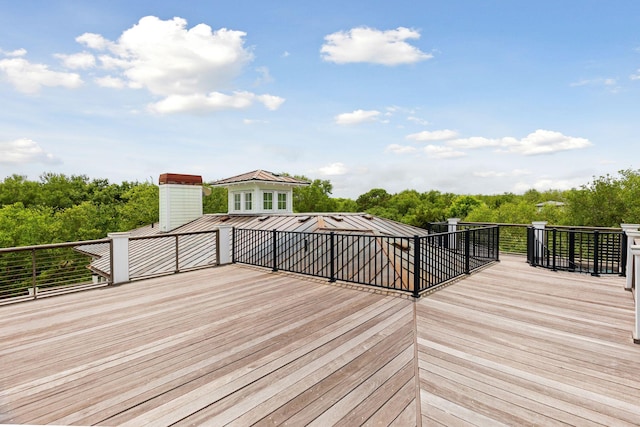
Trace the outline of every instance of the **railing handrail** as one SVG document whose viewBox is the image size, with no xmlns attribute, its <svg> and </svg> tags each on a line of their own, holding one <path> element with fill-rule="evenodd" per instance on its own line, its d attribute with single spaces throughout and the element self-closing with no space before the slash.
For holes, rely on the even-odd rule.
<svg viewBox="0 0 640 427">
<path fill-rule="evenodd" d="M 594 226 L 558 225 L 552 225 L 548 224 L 544 226 L 547 228 L 583 230 L 622 231 L 622 228 L 614 227 L 598 227 Z M 533 225 L 531 223 L 527 224 L 511 223 L 502 223 L 480 222 L 468 222 L 462 221 L 457 223 L 459 225 L 496 225 L 500 226 L 523 227 L 530 227 Z"/>
<path fill-rule="evenodd" d="M 67 247 L 92 245 L 93 244 L 109 243 L 112 240 L 109 238 L 104 238 L 102 239 L 92 240 L 72 242 L 66 242 L 49 244 L 24 246 L 4 248 L 0 248 L 0 253 L 18 252 L 35 250 L 52 249 Z"/>
<path fill-rule="evenodd" d="M 140 236 L 132 236 L 128 239 L 131 241 L 136 240 L 141 240 L 158 238 L 167 237 L 179 237 L 191 235 L 200 235 L 205 234 L 218 233 L 220 229 L 211 229 L 213 230 L 199 231 L 186 232 L 176 233 L 162 233 L 150 235 Z"/>
</svg>

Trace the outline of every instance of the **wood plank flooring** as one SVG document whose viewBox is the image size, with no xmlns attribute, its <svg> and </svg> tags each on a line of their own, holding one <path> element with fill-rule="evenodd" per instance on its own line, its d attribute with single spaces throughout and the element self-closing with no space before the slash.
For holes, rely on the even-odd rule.
<svg viewBox="0 0 640 427">
<path fill-rule="evenodd" d="M 235 265 L 197 271 L 0 307 L 0 423 L 76 425 L 313 425 L 478 426 L 546 425 L 611 426 L 640 425 L 640 345 L 632 344 L 633 307 L 632 294 L 624 291 L 624 278 L 552 272 L 529 267 L 522 258 L 503 256 L 501 262 L 418 300 L 330 284 L 320 280 Z"/>
<path fill-rule="evenodd" d="M 521 258 L 503 256 L 502 262 L 421 300 L 417 305 L 419 377 L 421 392 L 422 425 L 511 425 L 540 425 L 613 426 L 640 425 L 640 346 L 632 343 L 633 302 L 631 293 L 623 291 L 624 281 L 618 277 L 600 277 L 530 268 Z"/>
<path fill-rule="evenodd" d="M 0 311 L 0 423 L 60 424 L 67 425 L 187 425 L 314 424 L 388 423 L 413 416 L 414 424 L 416 409 L 413 303 L 408 299 L 358 291 L 282 274 L 243 267 L 227 266 L 136 282 L 121 286 L 2 307 Z"/>
</svg>

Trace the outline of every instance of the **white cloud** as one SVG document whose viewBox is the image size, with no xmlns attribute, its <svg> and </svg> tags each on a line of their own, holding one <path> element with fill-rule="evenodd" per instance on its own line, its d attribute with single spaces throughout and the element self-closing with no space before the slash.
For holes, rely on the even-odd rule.
<svg viewBox="0 0 640 427">
<path fill-rule="evenodd" d="M 66 68 L 73 69 L 85 69 L 92 68 L 96 65 L 95 57 L 91 54 L 87 52 L 80 52 L 82 53 L 71 54 L 73 55 L 57 54 L 53 56 L 62 60 L 63 64 Z"/>
<path fill-rule="evenodd" d="M 514 170 L 506 172 L 489 171 L 479 172 L 474 172 L 473 175 L 478 177 L 485 178 L 496 178 L 513 177 L 517 177 L 521 176 L 530 175 L 531 173 L 530 171 L 523 169 L 514 169 Z"/>
<path fill-rule="evenodd" d="M 389 65 L 394 65 L 414 63 L 432 58 L 432 55 L 423 52 L 414 46 L 410 45 L 406 40 L 419 39 L 421 35 L 418 31 L 402 27 L 392 30 L 383 31 L 366 27 L 357 27 L 345 32 L 341 31 L 325 36 L 325 42 L 321 48 L 321 55 L 324 60 L 341 64 L 362 62 Z"/>
<path fill-rule="evenodd" d="M 629 76 L 631 80 L 640 80 L 640 69 L 638 69 L 636 74 L 633 74 Z"/>
<path fill-rule="evenodd" d="M 319 173 L 326 176 L 334 176 L 343 175 L 347 173 L 348 171 L 347 167 L 343 163 L 338 162 L 319 168 Z"/>
<path fill-rule="evenodd" d="M 561 190 L 559 191 L 569 190 L 573 188 L 577 188 L 585 182 L 583 178 L 575 179 L 553 179 L 544 177 L 536 180 L 532 183 L 523 182 L 519 182 L 514 185 L 514 192 L 518 193 L 522 193 L 532 189 L 540 191 L 553 190 Z"/>
<path fill-rule="evenodd" d="M 418 117 L 411 116 L 407 117 L 407 120 L 418 124 L 423 126 L 427 126 L 429 123 L 428 121 L 420 118 Z"/>
<path fill-rule="evenodd" d="M 453 148 L 447 146 L 427 145 L 423 150 L 429 157 L 434 158 L 442 159 L 462 157 L 466 154 L 463 152 L 454 150 Z"/>
<path fill-rule="evenodd" d="M 165 21 L 153 16 L 148 16 L 140 19 L 136 25 L 124 31 L 116 41 L 111 41 L 98 34 L 86 33 L 76 38 L 77 42 L 87 47 L 104 53 L 98 57 L 101 68 L 110 70 L 112 75 L 96 79 L 97 83 L 106 87 L 147 89 L 150 93 L 165 98 L 149 106 L 151 111 L 165 113 L 192 112 L 198 113 L 233 109 L 246 108 L 256 102 L 262 103 L 267 109 L 275 110 L 284 102 L 283 98 L 267 94 L 261 95 L 240 91 L 223 93 L 233 87 L 233 81 L 254 58 L 253 53 L 244 46 L 245 32 L 223 28 L 216 30 L 205 24 L 199 24 L 187 29 L 187 21 L 178 17 Z M 266 83 L 272 81 L 267 68 L 261 67 L 256 69 L 261 75 L 258 83 Z"/>
<path fill-rule="evenodd" d="M 274 80 L 272 76 L 270 74 L 268 67 L 263 66 L 261 67 L 256 68 L 256 71 L 259 75 L 255 83 L 256 86 L 259 85 L 272 83 Z"/>
<path fill-rule="evenodd" d="M 108 76 L 100 77 L 94 80 L 99 86 L 109 88 L 117 89 L 121 89 L 125 87 L 126 83 L 121 79 L 116 77 Z"/>
<path fill-rule="evenodd" d="M 36 142 L 30 139 L 24 138 L 6 142 L 0 142 L 0 164 L 14 164 L 37 163 L 55 164 L 60 162 L 53 154 L 45 152 L 43 148 Z"/>
<path fill-rule="evenodd" d="M 586 148 L 593 145 L 590 141 L 584 138 L 578 138 L 564 135 L 559 132 L 539 129 L 534 132 L 521 139 L 510 137 L 506 137 L 494 139 L 482 137 L 475 137 L 454 139 L 446 141 L 446 145 L 450 147 L 469 149 L 477 149 L 489 147 L 495 147 L 500 151 L 521 154 L 527 156 L 545 154 L 551 154 L 556 152 Z"/>
<path fill-rule="evenodd" d="M 520 140 L 507 144 L 507 151 L 522 154 L 527 156 L 531 155 L 548 154 L 563 151 L 587 148 L 593 145 L 590 141 L 584 138 L 578 138 L 564 135 L 559 132 L 539 129 Z"/>
<path fill-rule="evenodd" d="M 248 92 L 236 92 L 231 95 L 224 94 L 219 92 L 212 92 L 208 94 L 177 95 L 171 95 L 158 102 L 149 105 L 149 110 L 155 113 L 164 114 L 183 112 L 192 112 L 201 113 L 212 112 L 230 109 L 245 109 L 250 107 L 256 101 L 265 105 L 268 109 L 273 110 L 277 109 L 285 99 L 269 95 L 258 95 Z"/>
<path fill-rule="evenodd" d="M 27 52 L 25 48 L 21 48 L 11 51 L 5 51 L 1 49 L 0 50 L 0 54 L 2 54 L 9 57 L 18 57 L 25 56 Z"/>
<path fill-rule="evenodd" d="M 85 33 L 75 38 L 76 42 L 86 46 L 89 48 L 102 51 L 108 48 L 115 49 L 115 44 L 106 39 L 102 36 L 98 34 L 92 33 Z"/>
<path fill-rule="evenodd" d="M 381 113 L 375 110 L 371 110 L 367 111 L 359 109 L 354 111 L 350 113 L 345 113 L 335 116 L 335 120 L 336 124 L 343 125 L 351 125 L 374 121 L 377 120 Z"/>
<path fill-rule="evenodd" d="M 407 139 L 418 141 L 440 141 L 449 140 L 458 137 L 458 132 L 447 129 L 442 130 L 430 131 L 424 131 L 417 133 L 411 134 L 406 136 Z"/>
<path fill-rule="evenodd" d="M 248 119 L 243 119 L 243 123 L 247 125 L 260 124 L 265 124 L 270 123 L 266 120 Z"/>
<path fill-rule="evenodd" d="M 18 91 L 29 94 L 37 93 L 43 86 L 52 87 L 59 86 L 69 88 L 76 88 L 82 85 L 83 82 L 79 74 L 74 73 L 60 72 L 50 70 L 47 65 L 41 64 L 34 64 L 21 57 L 0 60 L 0 72 L 4 73 L 7 79 Z"/>
<path fill-rule="evenodd" d="M 416 148 L 412 146 L 405 146 L 397 144 L 392 144 L 388 146 L 387 146 L 385 150 L 386 152 L 390 152 L 396 154 L 406 154 L 413 153 L 417 151 L 417 148 Z"/>
<path fill-rule="evenodd" d="M 461 138 L 448 141 L 447 145 L 460 148 L 473 149 L 477 149 L 487 147 L 497 147 L 515 144 L 518 142 L 515 138 L 509 138 L 509 137 L 498 139 L 491 139 L 483 137 L 471 137 L 469 138 Z"/>
</svg>

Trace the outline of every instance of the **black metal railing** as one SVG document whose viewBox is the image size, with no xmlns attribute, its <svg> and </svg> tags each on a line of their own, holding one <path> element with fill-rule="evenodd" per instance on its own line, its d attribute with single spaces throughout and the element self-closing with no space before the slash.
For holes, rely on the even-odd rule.
<svg viewBox="0 0 640 427">
<path fill-rule="evenodd" d="M 130 280 L 145 278 L 181 272 L 196 269 L 216 266 L 220 258 L 219 251 L 219 235 L 218 230 L 196 232 L 163 234 L 148 236 L 130 237 L 129 242 L 129 274 Z"/>
<path fill-rule="evenodd" d="M 595 276 L 602 274 L 614 274 L 625 275 L 626 265 L 626 234 L 619 230 L 595 229 L 579 229 L 564 227 L 559 227 L 540 229 L 529 227 L 527 234 L 527 261 L 533 266 L 551 269 L 583 273 L 589 273 Z"/>
<path fill-rule="evenodd" d="M 243 263 L 285 271 L 325 278 L 331 281 L 342 281 L 407 292 L 418 298 L 423 292 L 499 259 L 499 228 L 494 226 L 454 232 L 409 237 L 351 233 L 322 233 L 288 232 L 273 230 L 233 229 L 233 262 Z"/>
<path fill-rule="evenodd" d="M 85 252 L 83 248 L 89 248 L 96 245 L 106 245 L 105 261 L 110 264 L 111 254 L 111 241 L 107 239 L 98 240 L 0 249 L 0 304 L 42 297 L 108 285 L 111 277 L 107 274 L 98 275 L 89 268 L 95 257 Z"/>
</svg>

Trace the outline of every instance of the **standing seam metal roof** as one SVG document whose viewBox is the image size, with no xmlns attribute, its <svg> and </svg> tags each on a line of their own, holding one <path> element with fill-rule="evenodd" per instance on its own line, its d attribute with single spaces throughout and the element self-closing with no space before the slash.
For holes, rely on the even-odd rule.
<svg viewBox="0 0 640 427">
<path fill-rule="evenodd" d="M 256 181 L 261 182 L 280 183 L 294 185 L 309 185 L 309 182 L 291 177 L 277 174 L 263 170 L 257 170 L 245 173 L 240 175 L 216 181 L 210 184 L 213 186 L 222 186 L 247 182 L 254 182 Z"/>
</svg>

